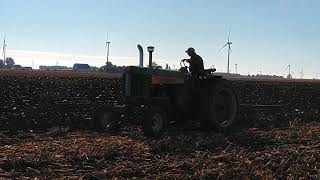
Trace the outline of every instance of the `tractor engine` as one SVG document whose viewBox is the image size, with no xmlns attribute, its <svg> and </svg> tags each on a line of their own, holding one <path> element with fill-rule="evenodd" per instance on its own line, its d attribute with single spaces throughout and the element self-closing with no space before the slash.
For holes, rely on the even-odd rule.
<svg viewBox="0 0 320 180">
<path fill-rule="evenodd" d="M 123 97 L 126 102 L 137 103 L 142 103 L 146 101 L 146 100 L 150 98 L 150 93 L 152 78 L 152 74 L 146 70 L 148 69 L 146 68 L 133 66 L 130 66 L 126 67 L 124 72 L 123 75 Z"/>
</svg>

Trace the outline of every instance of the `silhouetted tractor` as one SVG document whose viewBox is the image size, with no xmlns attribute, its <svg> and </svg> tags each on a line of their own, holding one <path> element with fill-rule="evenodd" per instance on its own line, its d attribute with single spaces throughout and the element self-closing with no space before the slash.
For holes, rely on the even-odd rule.
<svg viewBox="0 0 320 180">
<path fill-rule="evenodd" d="M 149 57 L 149 67 L 143 67 L 143 49 L 139 44 L 138 47 L 140 54 L 140 66 L 130 66 L 126 67 L 122 77 L 123 79 L 123 105 L 104 105 L 97 109 L 95 121 L 96 127 L 100 130 L 104 131 L 112 129 L 119 121 L 120 116 L 134 109 L 139 109 L 143 112 L 142 127 L 145 136 L 152 137 L 159 137 L 166 129 L 170 121 L 180 121 L 180 124 L 184 124 L 188 120 L 196 121 L 200 128 L 208 130 L 226 131 L 235 123 L 239 109 L 239 100 L 237 94 L 228 81 L 219 76 L 212 74 L 216 69 L 207 69 L 203 74 L 196 77 L 191 77 L 186 67 L 182 61 L 180 71 L 158 69 L 152 68 L 152 59 L 153 47 L 148 47 Z"/>
</svg>

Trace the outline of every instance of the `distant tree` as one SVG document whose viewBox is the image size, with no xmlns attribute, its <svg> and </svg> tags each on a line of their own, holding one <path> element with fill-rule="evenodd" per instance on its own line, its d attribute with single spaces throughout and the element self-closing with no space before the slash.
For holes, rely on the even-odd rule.
<svg viewBox="0 0 320 180">
<path fill-rule="evenodd" d="M 105 65 L 101 67 L 100 67 L 99 71 L 102 72 L 106 72 L 111 73 L 120 74 L 122 73 L 125 66 L 122 67 L 122 66 L 113 65 L 112 62 L 107 62 L 109 63 L 105 63 L 107 64 Z"/>
<path fill-rule="evenodd" d="M 90 71 L 96 72 L 99 71 L 99 67 L 91 66 L 90 67 Z"/>
<path fill-rule="evenodd" d="M 110 62 L 106 62 L 106 67 L 112 67 L 113 66 L 112 62 L 108 61 Z"/>
<path fill-rule="evenodd" d="M 15 64 L 15 62 L 13 58 L 9 57 L 8 56 L 5 60 L 6 67 L 9 69 L 13 68 L 13 67 Z"/>
<path fill-rule="evenodd" d="M 0 59 L 0 69 L 4 69 L 5 68 L 5 64 L 4 60 Z"/>
</svg>

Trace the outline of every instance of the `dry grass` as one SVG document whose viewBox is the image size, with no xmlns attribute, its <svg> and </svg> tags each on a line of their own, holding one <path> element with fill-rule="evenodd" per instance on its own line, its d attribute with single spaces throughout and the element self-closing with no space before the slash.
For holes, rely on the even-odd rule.
<svg viewBox="0 0 320 180">
<path fill-rule="evenodd" d="M 0 141 L 4 142 L 6 138 L 14 139 L 0 146 L 0 177 L 15 178 L 37 177 L 42 178 L 84 178 L 94 177 L 103 179 L 116 178 L 143 178 L 152 179 L 156 178 L 165 179 L 191 179 L 195 178 L 216 179 L 272 179 L 276 178 L 280 179 L 305 177 L 309 179 L 319 178 L 320 172 L 320 124 L 313 124 L 283 129 L 274 129 L 266 130 L 252 129 L 245 132 L 224 137 L 220 134 L 206 134 L 198 132 L 183 134 L 168 135 L 158 140 L 152 140 L 144 138 L 139 130 L 128 133 L 121 133 L 116 135 L 106 134 L 98 134 L 90 132 L 74 132 L 58 138 L 54 138 L 45 134 L 35 134 L 31 136 L 26 133 L 26 138 L 21 138 L 22 134 L 9 137 L 2 137 Z"/>
</svg>

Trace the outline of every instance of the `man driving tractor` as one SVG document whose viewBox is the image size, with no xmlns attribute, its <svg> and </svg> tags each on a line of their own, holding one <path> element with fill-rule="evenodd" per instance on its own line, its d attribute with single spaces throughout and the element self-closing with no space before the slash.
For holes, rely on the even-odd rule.
<svg viewBox="0 0 320 180">
<path fill-rule="evenodd" d="M 184 51 L 190 56 L 190 59 L 184 59 L 181 61 L 185 61 L 189 63 L 189 70 L 191 74 L 191 76 L 196 77 L 204 72 L 204 67 L 202 58 L 197 54 L 196 53 L 194 48 L 191 47 L 186 50 L 188 51 Z"/>
</svg>

